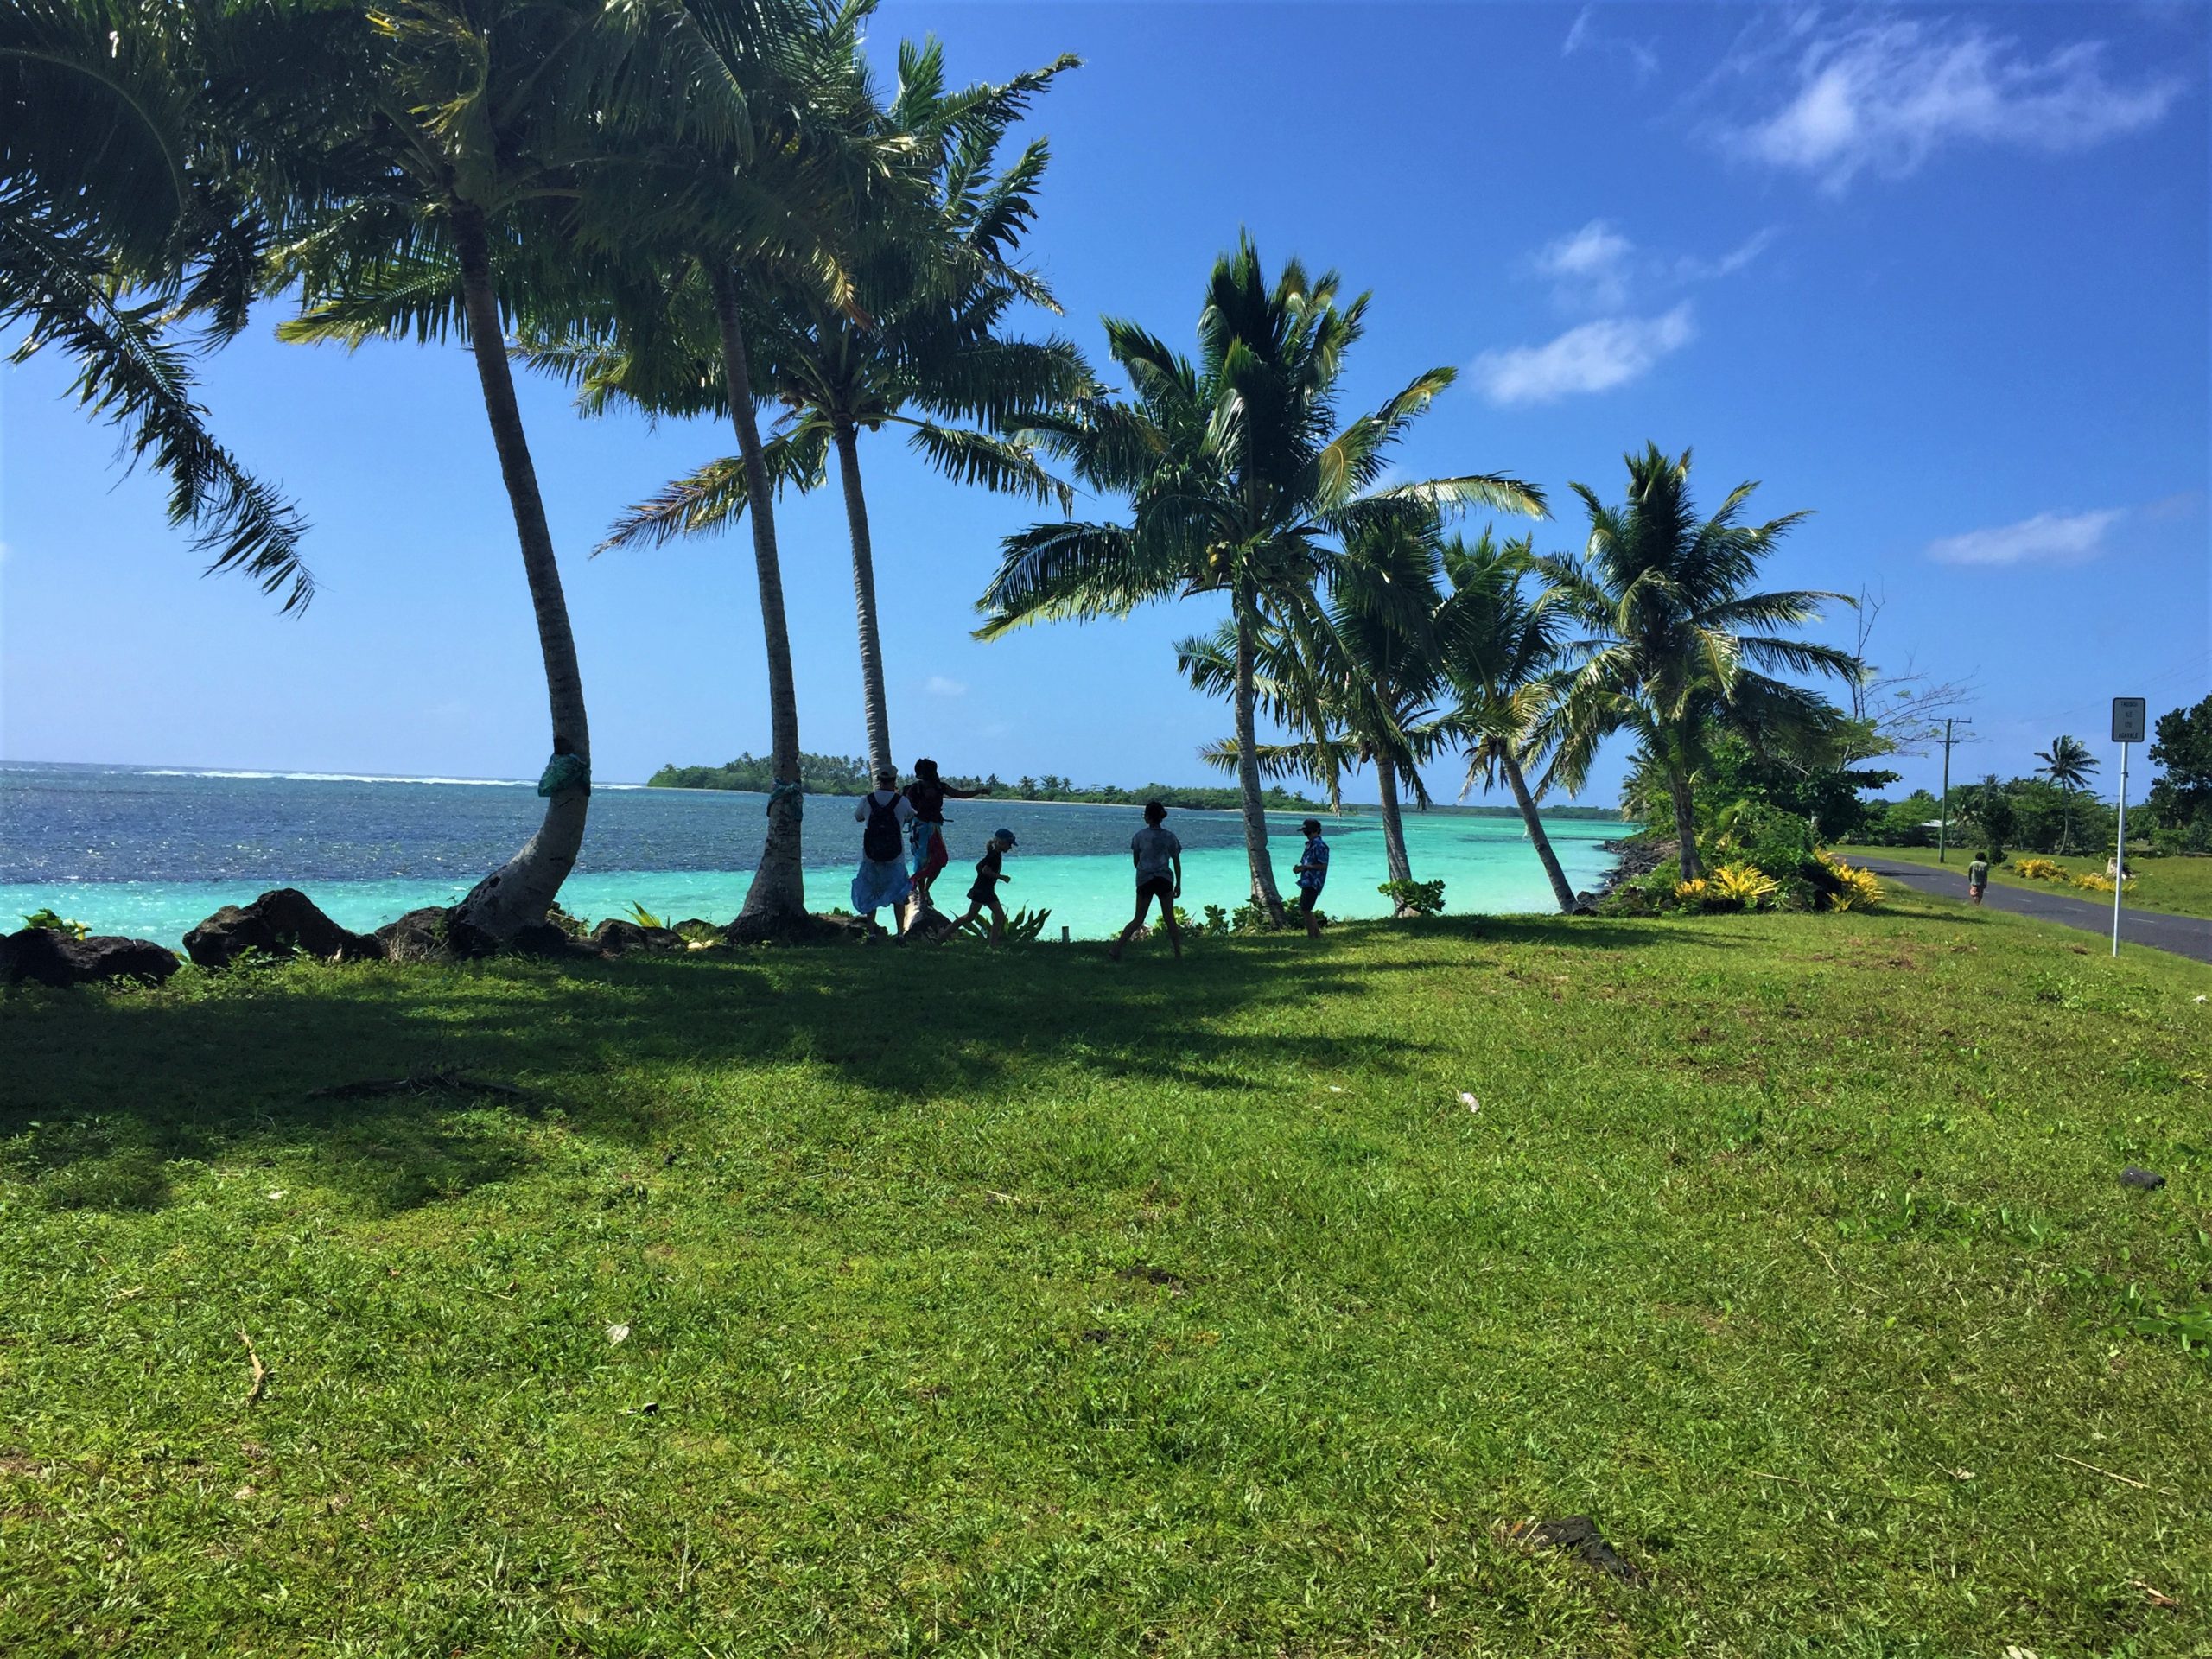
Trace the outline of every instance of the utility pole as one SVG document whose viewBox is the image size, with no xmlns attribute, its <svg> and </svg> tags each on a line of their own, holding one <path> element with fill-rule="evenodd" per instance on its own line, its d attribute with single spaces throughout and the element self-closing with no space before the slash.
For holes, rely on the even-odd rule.
<svg viewBox="0 0 2212 1659">
<path fill-rule="evenodd" d="M 1971 725 L 1970 721 L 1961 722 L 1952 716 L 1944 719 L 1942 778 L 1942 790 L 1940 805 L 1939 823 L 1939 864 L 1947 862 L 1949 783 L 1951 750 L 1955 741 L 1954 727 L 1961 723 Z"/>
</svg>

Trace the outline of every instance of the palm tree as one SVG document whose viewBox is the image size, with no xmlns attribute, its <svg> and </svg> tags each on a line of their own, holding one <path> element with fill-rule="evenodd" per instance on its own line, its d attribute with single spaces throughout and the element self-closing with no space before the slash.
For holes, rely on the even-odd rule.
<svg viewBox="0 0 2212 1659">
<path fill-rule="evenodd" d="M 1443 721 L 1444 731 L 1464 747 L 1468 764 L 1465 792 L 1479 780 L 1486 789 L 1503 777 L 1562 912 L 1573 912 L 1577 901 L 1545 830 L 1527 773 L 1545 771 L 1541 719 L 1554 690 L 1554 676 L 1562 656 L 1564 617 L 1558 609 L 1529 601 L 1522 580 L 1536 568 L 1532 543 L 1527 537 L 1499 546 L 1487 529 L 1472 546 L 1454 537 L 1443 548 L 1442 559 L 1452 588 L 1449 618 L 1438 630 L 1454 705 Z"/>
<path fill-rule="evenodd" d="M 1433 701 L 1441 682 L 1439 626 L 1450 626 L 1448 604 L 1440 593 L 1435 520 L 1403 515 L 1363 522 L 1345 536 L 1344 555 L 1332 564 L 1325 606 L 1319 595 L 1262 623 L 1255 639 L 1255 690 L 1259 707 L 1298 741 L 1256 747 L 1262 777 L 1304 776 L 1325 787 L 1332 807 L 1339 805 L 1342 772 L 1370 762 L 1376 768 L 1388 879 L 1402 884 L 1413 880 L 1404 833 L 1400 783 L 1407 785 L 1421 810 L 1432 804 L 1418 766 L 1439 741 Z M 1228 697 L 1235 690 L 1236 629 L 1226 622 L 1211 636 L 1188 638 L 1178 646 L 1178 666 L 1201 692 Z M 1239 747 L 1231 740 L 1202 750 L 1203 758 L 1224 772 L 1238 768 Z"/>
<path fill-rule="evenodd" d="M 314 90 L 320 143 L 308 156 L 269 157 L 270 196 L 284 188 L 285 241 L 274 256 L 275 280 L 298 284 L 303 309 L 279 334 L 298 342 L 463 334 L 469 345 L 522 554 L 547 683 L 553 756 L 538 786 L 548 803 L 541 825 L 523 848 L 461 899 L 456 921 L 496 940 L 544 918 L 582 843 L 590 794 L 589 736 L 579 665 L 557 563 L 509 365 L 505 314 L 520 302 L 579 303 L 597 274 L 574 240 L 571 211 L 587 158 L 601 147 L 609 87 L 633 46 L 598 0 L 416 0 L 368 16 L 343 11 L 302 14 L 324 73 Z"/>
<path fill-rule="evenodd" d="M 611 156 L 588 170 L 576 215 L 592 245 L 645 280 L 618 284 L 613 302 L 595 311 L 555 306 L 532 321 L 535 360 L 585 376 L 588 397 L 621 394 L 652 410 L 714 409 L 729 416 L 740 451 L 728 474 L 747 505 L 764 634 L 772 779 L 762 854 L 733 932 L 740 938 L 768 938 L 805 931 L 801 760 L 797 700 L 773 505 L 777 486 L 794 477 L 788 447 L 772 451 L 760 432 L 752 320 L 786 286 L 805 286 L 821 303 L 857 313 L 850 251 L 872 219 L 906 213 L 912 184 L 899 168 L 906 145 L 885 129 L 859 50 L 870 0 L 663 0 L 625 14 L 645 22 L 639 49 L 651 51 L 651 73 L 633 78 L 650 92 L 635 119 L 606 119 Z"/>
<path fill-rule="evenodd" d="M 1255 652 L 1262 623 L 1298 612 L 1337 560 L 1339 538 L 1363 523 L 1480 502 L 1510 511 L 1541 512 L 1541 493 L 1514 479 L 1481 474 L 1382 487 L 1389 455 L 1412 421 L 1455 377 L 1448 367 L 1427 371 L 1376 410 L 1338 426 L 1336 399 L 1345 352 L 1361 336 L 1366 296 L 1341 305 L 1334 272 L 1313 280 L 1295 259 L 1268 285 L 1252 241 L 1245 237 L 1211 271 L 1195 364 L 1132 321 L 1106 320 L 1110 353 L 1131 382 L 1128 398 L 1094 398 L 1067 416 L 1038 422 L 1037 435 L 1096 491 L 1129 498 L 1129 521 L 1041 523 L 1005 539 L 1001 563 L 979 601 L 985 639 L 1039 620 L 1125 616 L 1147 601 L 1205 594 L 1226 595 L 1235 632 L 1235 739 L 1253 899 L 1279 924 L 1283 912 L 1268 854 L 1256 734 Z"/>
<path fill-rule="evenodd" d="M 996 149 L 1013 121 L 1073 58 L 1002 84 L 946 93 L 941 46 L 902 44 L 898 93 L 884 117 L 886 136 L 908 146 L 926 196 L 922 222 L 887 221 L 853 276 L 864 318 L 824 300 L 816 288 L 785 286 L 746 308 L 754 381 L 787 411 L 788 423 L 763 445 L 771 477 L 807 489 L 820 485 L 830 450 L 837 459 L 850 541 L 870 770 L 893 766 L 874 570 L 874 545 L 860 467 L 858 435 L 889 426 L 907 428 L 911 447 L 955 480 L 1072 506 L 1072 494 L 1038 465 L 1028 447 L 999 435 L 1094 389 L 1087 365 L 1068 341 L 1003 340 L 996 332 L 1008 309 L 1020 300 L 1052 305 L 1045 284 L 1010 262 L 1014 243 L 1033 213 L 1047 148 L 1036 140 L 1001 172 L 992 169 Z M 743 513 L 749 497 L 741 461 L 713 461 L 619 519 L 604 546 L 660 543 L 677 535 L 725 528 Z M 621 389 L 617 365 L 604 363 L 583 369 L 588 404 L 596 391 Z M 683 402 L 657 412 L 696 413 L 700 380 L 665 383 Z"/>
<path fill-rule="evenodd" d="M 1692 792 L 1713 731 L 1735 729 L 1760 748 L 1825 728 L 1831 707 L 1815 694 L 1762 670 L 1849 676 L 1856 668 L 1851 652 L 1775 632 L 1815 620 L 1821 599 L 1852 603 L 1847 595 L 1808 590 L 1747 591 L 1764 558 L 1805 513 L 1793 513 L 1758 526 L 1736 522 L 1756 484 L 1740 484 L 1710 518 L 1697 521 L 1688 488 L 1690 452 L 1671 459 L 1652 443 L 1642 455 L 1625 456 L 1630 481 L 1625 506 L 1607 506 L 1586 485 L 1572 485 L 1586 506 L 1591 531 L 1582 557 L 1546 556 L 1536 565 L 1551 584 L 1542 603 L 1560 609 L 1585 635 L 1570 642 L 1561 693 L 1546 714 L 1538 734 L 1555 748 L 1547 779 L 1579 791 L 1599 743 L 1616 730 L 1633 731 L 1643 757 L 1666 779 L 1685 881 L 1701 874 Z"/>
<path fill-rule="evenodd" d="M 0 329 L 17 332 L 11 362 L 54 348 L 74 360 L 79 404 L 124 429 L 129 461 L 149 460 L 168 480 L 170 522 L 192 524 L 212 570 L 240 570 L 270 593 L 286 590 L 283 611 L 304 608 L 315 587 L 298 552 L 304 529 L 296 508 L 245 468 L 211 431 L 192 391 L 193 346 L 179 342 L 179 322 L 204 321 L 207 343 L 220 343 L 245 326 L 262 229 L 226 141 L 240 114 L 237 59 L 264 18 L 199 0 L 18 0 L 0 13 Z"/>
<path fill-rule="evenodd" d="M 2040 775 L 2047 777 L 2062 789 L 2065 808 L 2063 818 L 2062 853 L 2069 850 L 2074 791 L 2088 786 L 2091 774 L 2099 769 L 2100 763 L 2084 743 L 2069 735 L 2062 734 L 2052 741 L 2050 749 L 2036 753 Z"/>
</svg>

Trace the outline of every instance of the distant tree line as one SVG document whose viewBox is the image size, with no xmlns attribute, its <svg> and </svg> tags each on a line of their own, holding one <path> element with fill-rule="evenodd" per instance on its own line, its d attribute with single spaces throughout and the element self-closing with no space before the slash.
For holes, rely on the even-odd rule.
<svg viewBox="0 0 2212 1659">
<path fill-rule="evenodd" d="M 1243 799 L 1236 787 L 1195 787 L 1154 783 L 1135 788 L 1105 785 L 1077 786 L 1061 775 L 1023 776 L 1009 783 L 995 773 L 979 777 L 944 773 L 944 781 L 958 789 L 988 788 L 994 795 L 1027 800 L 1061 803 L 1140 804 L 1154 799 L 1183 810 L 1234 810 Z M 650 787 L 724 790 L 765 793 L 774 785 L 775 772 L 772 758 L 747 753 L 720 766 L 662 766 L 647 780 Z M 872 770 L 864 758 L 801 753 L 801 779 L 808 792 L 858 797 L 873 787 Z M 1323 804 L 1275 786 L 1264 791 L 1264 805 L 1274 810 L 1314 810 Z"/>
</svg>

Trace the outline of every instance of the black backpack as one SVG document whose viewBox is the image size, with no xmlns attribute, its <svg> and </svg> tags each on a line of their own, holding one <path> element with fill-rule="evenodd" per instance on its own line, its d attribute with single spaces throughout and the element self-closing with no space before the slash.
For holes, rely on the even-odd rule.
<svg viewBox="0 0 2212 1659">
<path fill-rule="evenodd" d="M 896 810 L 899 797 L 894 794 L 889 804 L 878 804 L 872 795 L 869 798 L 869 814 L 864 831 L 863 844 L 864 857 L 872 861 L 887 862 L 901 858 L 902 846 Z"/>
</svg>

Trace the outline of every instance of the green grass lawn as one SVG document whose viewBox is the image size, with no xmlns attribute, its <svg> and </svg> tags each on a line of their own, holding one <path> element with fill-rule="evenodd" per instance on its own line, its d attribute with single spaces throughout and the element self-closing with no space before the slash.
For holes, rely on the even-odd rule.
<svg viewBox="0 0 2212 1659">
<path fill-rule="evenodd" d="M 2180 1333 L 2212 1334 L 2212 974 L 2133 947 L 2116 963 L 2055 929 L 1910 897 L 1863 916 L 1377 924 L 1106 963 L 1100 947 L 760 952 L 562 966 L 272 968 L 117 995 L 16 991 L 0 1000 L 0 1653 L 36 1655 L 1521 1654 L 2171 1655 L 2212 1648 L 2212 1365 Z M 1589 1514 L 1648 1582 L 1623 1586 L 1513 1530 Z M 314 1089 L 443 1068 L 524 1089 L 309 1099 Z M 2170 1178 L 2152 1194 L 2116 1183 L 2130 1161 Z M 257 1399 L 243 1331 L 270 1371 Z"/>
<path fill-rule="evenodd" d="M 2135 879 L 2130 885 L 2126 901 L 2130 908 L 2212 918 L 2212 855 L 2150 856 L 2133 852 L 2130 856 Z M 2110 906 L 2111 894 L 2088 893 L 2056 881 L 2035 881 L 2018 876 L 2009 864 L 1993 867 L 1993 880 L 1999 884 L 2055 892 Z M 1852 847 L 1833 849 L 1846 857 L 1875 856 L 1937 867 L 1936 852 L 1931 848 Z M 2109 851 L 2092 856 L 2059 857 L 2014 852 L 2013 863 L 2024 857 L 2050 857 L 2072 874 L 2104 874 L 2110 861 Z M 1942 868 L 1956 871 L 1961 894 L 1964 893 L 1966 865 L 1974 854 L 1973 847 L 1953 848 Z"/>
</svg>

